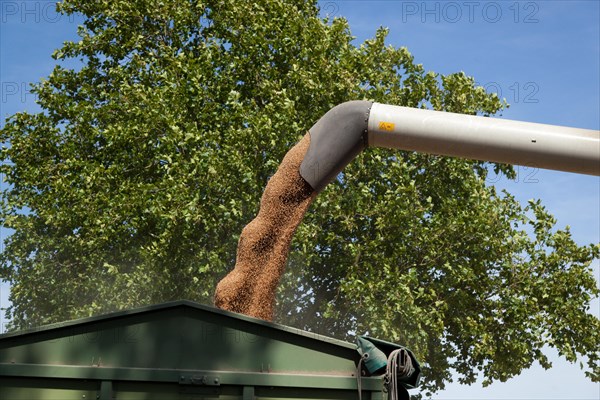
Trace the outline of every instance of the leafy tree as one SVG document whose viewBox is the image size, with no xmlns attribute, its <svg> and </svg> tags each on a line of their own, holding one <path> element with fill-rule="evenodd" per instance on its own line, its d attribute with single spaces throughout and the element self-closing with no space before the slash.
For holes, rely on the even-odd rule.
<svg viewBox="0 0 600 400">
<path fill-rule="evenodd" d="M 15 113 L 1 130 L 3 170 L 9 185 L 2 193 L 1 223 L 12 230 L 0 259 L 1 277 L 12 283 L 9 316 L 15 329 L 180 298 L 209 303 L 216 283 L 234 265 L 237 240 L 244 225 L 256 214 L 262 189 L 284 154 L 325 111 L 344 100 L 359 99 L 472 114 L 493 115 L 506 105 L 463 73 L 441 76 L 415 63 L 408 50 L 385 45 L 386 29 L 380 29 L 374 38 L 356 46 L 345 19 L 321 20 L 315 1 L 281 0 L 245 2 L 231 0 L 207 1 L 160 0 L 112 1 L 65 0 L 57 5 L 60 13 L 84 15 L 78 42 L 68 42 L 52 56 L 57 60 L 81 59 L 81 69 L 70 69 L 57 65 L 49 77 L 33 86 L 43 113 Z M 342 338 L 361 331 L 410 346 L 425 363 L 426 389 L 440 389 L 456 370 L 462 382 L 471 383 L 482 369 L 488 382 L 508 379 L 536 361 L 551 366 L 541 349 L 548 344 L 570 361 L 585 357 L 590 378 L 599 381 L 600 320 L 586 312 L 599 291 L 589 266 L 599 252 L 598 245 L 576 246 L 568 229 L 556 230 L 553 218 L 537 200 L 522 207 L 509 193 L 498 193 L 484 182 L 489 168 L 511 177 L 515 174 L 510 166 L 372 148 L 360 156 L 316 200 L 294 239 L 288 272 L 280 288 L 278 321 Z"/>
</svg>

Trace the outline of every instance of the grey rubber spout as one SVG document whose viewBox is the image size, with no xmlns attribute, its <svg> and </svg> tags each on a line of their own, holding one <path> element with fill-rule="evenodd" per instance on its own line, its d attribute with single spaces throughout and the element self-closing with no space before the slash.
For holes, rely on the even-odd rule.
<svg viewBox="0 0 600 400">
<path fill-rule="evenodd" d="M 368 146 L 383 147 L 487 161 L 600 176 L 600 131 L 468 115 L 388 105 L 363 101 L 350 101 L 331 108 L 309 131 L 311 140 L 309 148 L 300 167 L 300 175 L 318 192 L 331 182 L 356 155 Z"/>
<path fill-rule="evenodd" d="M 311 186 L 315 191 L 319 192 L 341 172 L 345 166 L 349 163 L 363 150 L 367 147 L 368 133 L 368 121 L 371 107 L 373 103 L 368 101 L 349 101 L 336 106 L 330 110 L 309 129 L 310 137 L 310 145 L 300 167 L 300 174 Z"/>
</svg>

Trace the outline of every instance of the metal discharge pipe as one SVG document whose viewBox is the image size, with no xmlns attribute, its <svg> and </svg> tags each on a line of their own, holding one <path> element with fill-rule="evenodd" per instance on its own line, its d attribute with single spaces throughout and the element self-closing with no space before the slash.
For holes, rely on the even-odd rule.
<svg viewBox="0 0 600 400">
<path fill-rule="evenodd" d="M 473 159 L 600 176 L 600 131 L 475 116 L 389 105 L 364 101 L 350 101 L 331 108 L 310 130 L 311 142 L 300 168 L 300 174 L 317 192 L 321 191 L 358 153 L 368 146 L 390 148 Z"/>
</svg>

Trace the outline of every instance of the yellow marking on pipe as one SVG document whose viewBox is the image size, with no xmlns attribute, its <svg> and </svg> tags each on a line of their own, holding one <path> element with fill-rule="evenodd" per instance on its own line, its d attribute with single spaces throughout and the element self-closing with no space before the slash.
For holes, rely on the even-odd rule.
<svg viewBox="0 0 600 400">
<path fill-rule="evenodd" d="M 383 131 L 392 131 L 394 130 L 395 124 L 391 122 L 380 121 L 378 125 L 378 128 Z"/>
</svg>

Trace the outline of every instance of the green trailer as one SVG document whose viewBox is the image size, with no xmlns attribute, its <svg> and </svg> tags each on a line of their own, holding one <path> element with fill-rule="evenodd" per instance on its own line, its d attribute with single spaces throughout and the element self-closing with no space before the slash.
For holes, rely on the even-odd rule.
<svg viewBox="0 0 600 400">
<path fill-rule="evenodd" d="M 285 326 L 271 323 L 188 301 L 177 301 L 0 335 L 0 399 L 89 400 L 132 399 L 244 399 L 386 399 L 394 383 L 399 387 L 394 392 L 398 398 L 409 398 L 406 389 L 418 386 L 420 368 L 413 354 L 400 346 L 366 337 L 359 337 L 357 345 Z M 392 354 L 399 354 L 391 369 L 385 364 Z"/>
</svg>

